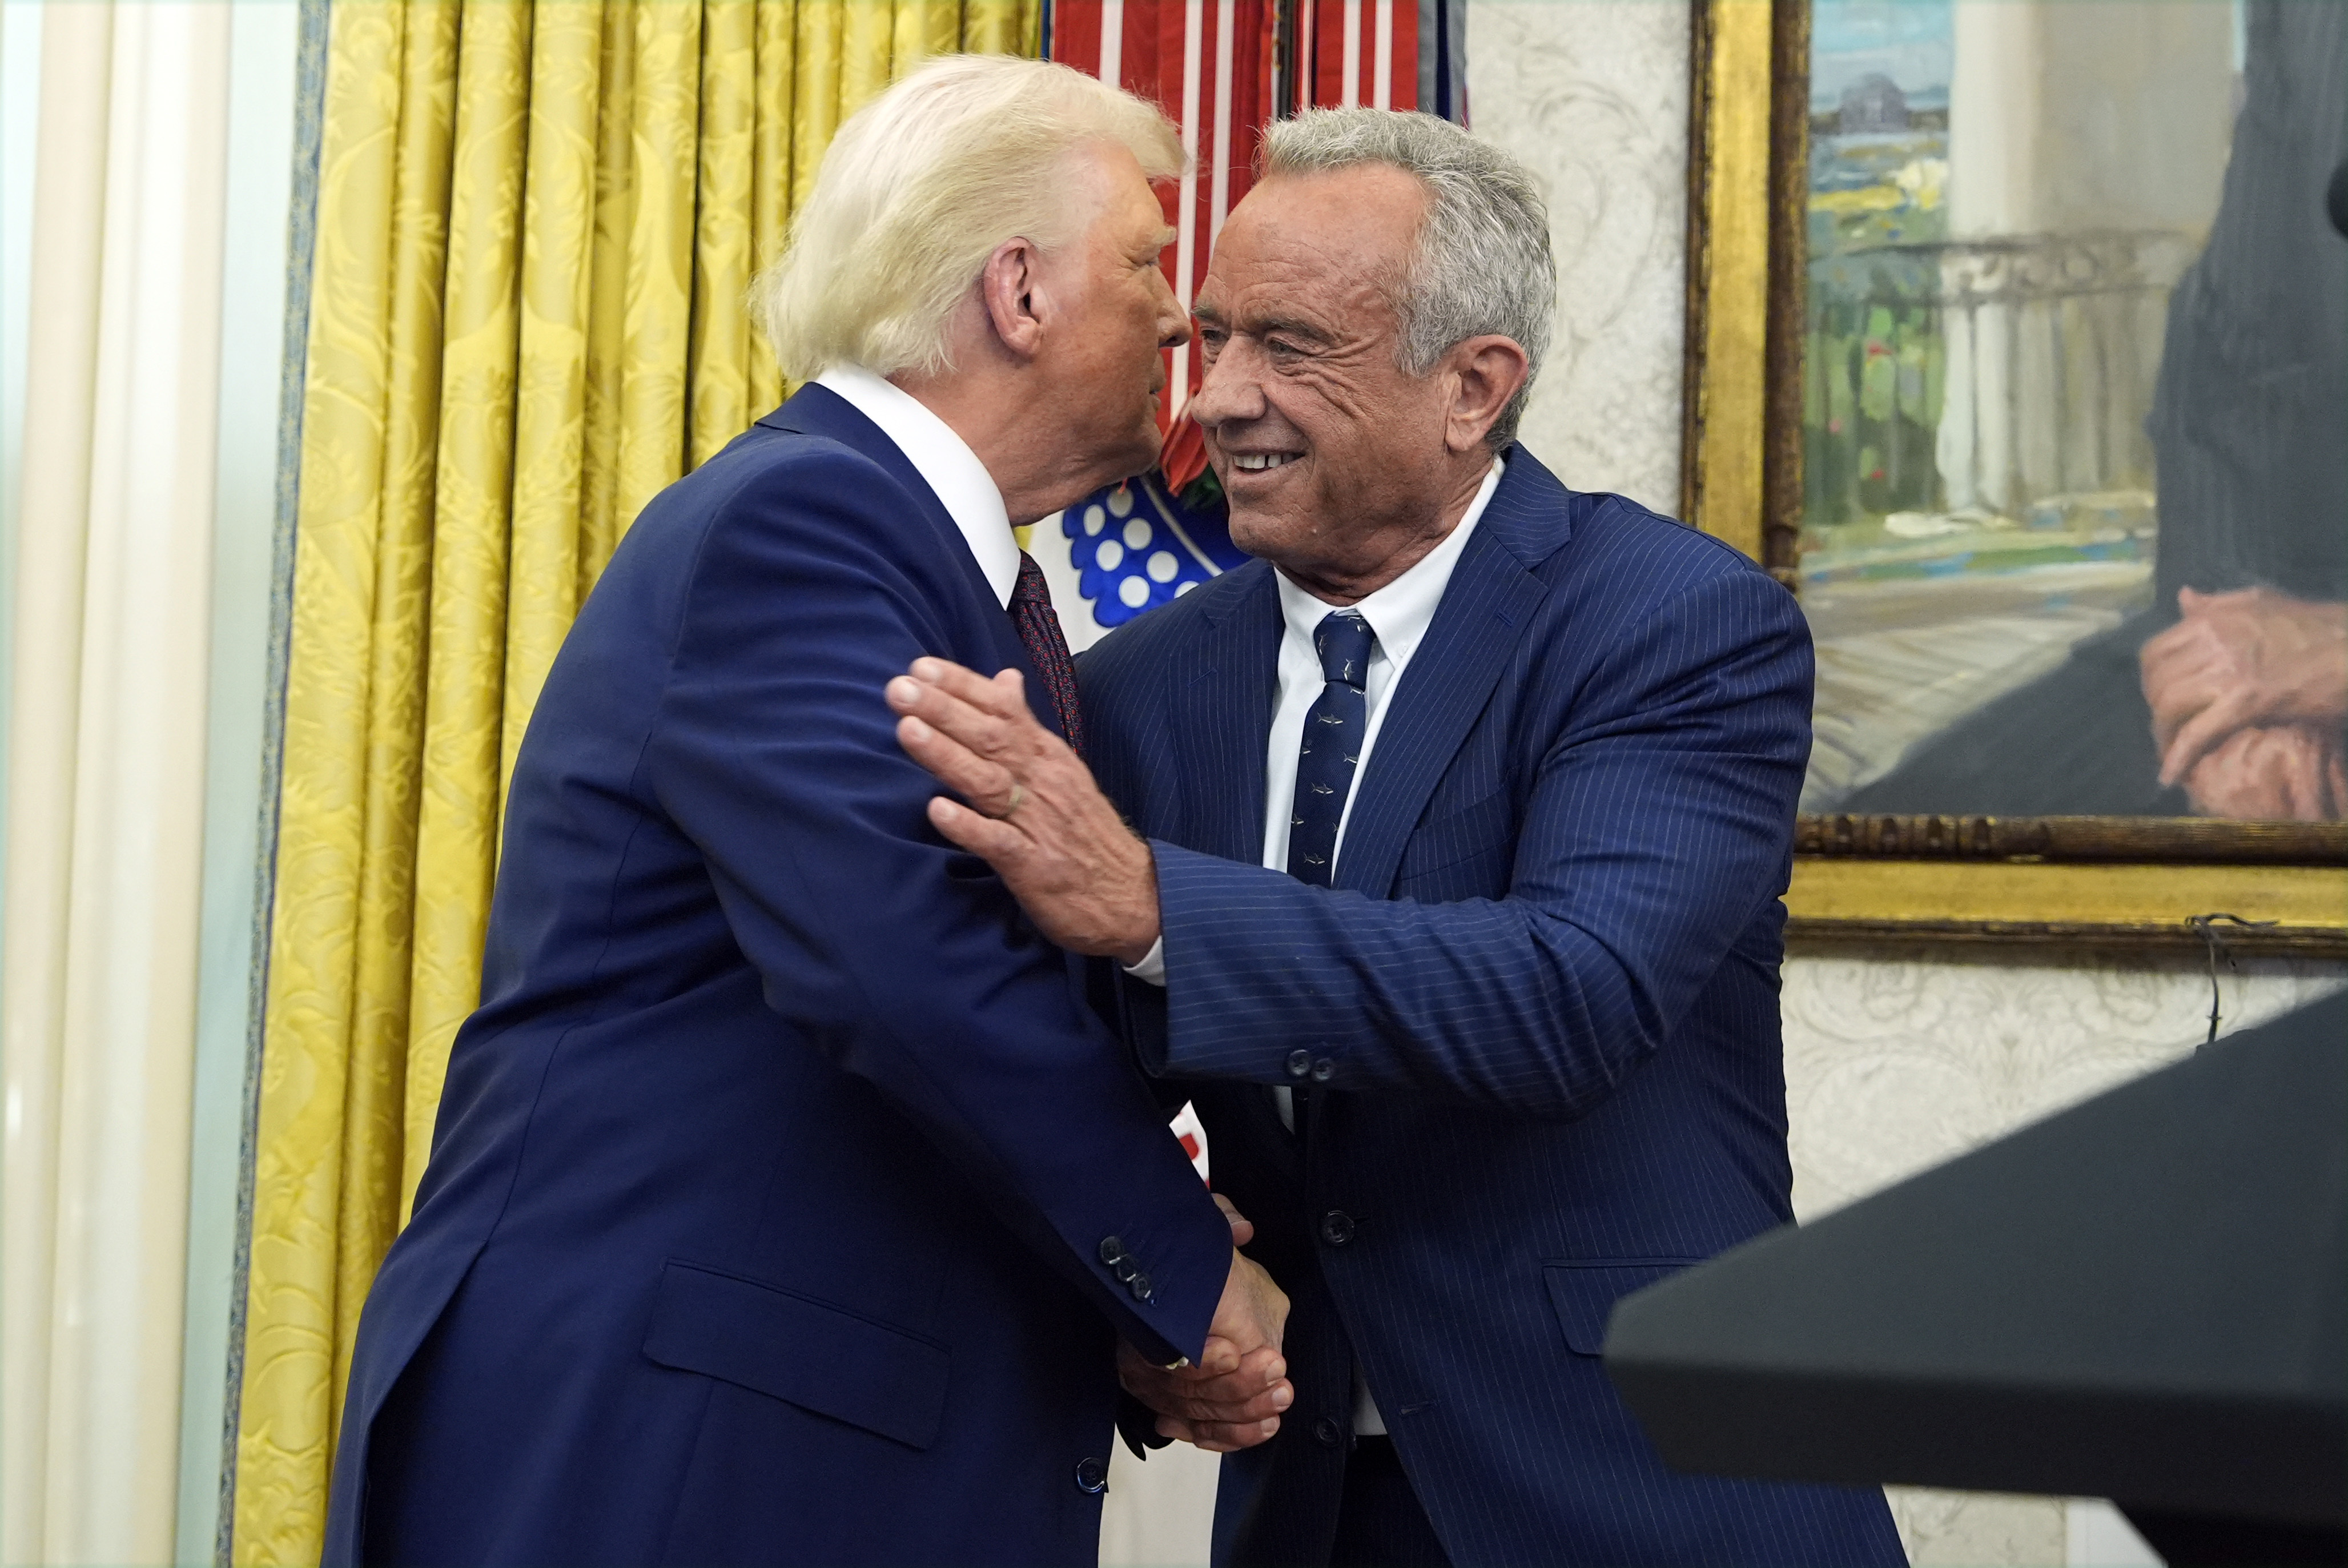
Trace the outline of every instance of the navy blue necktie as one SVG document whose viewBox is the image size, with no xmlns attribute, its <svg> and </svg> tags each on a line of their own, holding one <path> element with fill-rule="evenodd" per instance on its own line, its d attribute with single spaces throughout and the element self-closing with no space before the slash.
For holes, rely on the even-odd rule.
<svg viewBox="0 0 2348 1568">
<path fill-rule="evenodd" d="M 1367 727 L 1365 684 L 1375 634 L 1364 618 L 1352 611 L 1334 611 L 1323 619 L 1313 637 L 1327 685 L 1307 715 L 1300 748 L 1287 863 L 1289 873 L 1312 885 L 1331 886 L 1338 834 Z"/>
</svg>

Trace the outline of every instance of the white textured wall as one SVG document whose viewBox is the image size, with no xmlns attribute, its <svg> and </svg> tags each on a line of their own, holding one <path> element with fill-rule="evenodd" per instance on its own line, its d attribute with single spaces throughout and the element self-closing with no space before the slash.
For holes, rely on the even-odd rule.
<svg viewBox="0 0 2348 1568">
<path fill-rule="evenodd" d="M 2207 1037 L 2212 992 L 2206 961 L 2192 954 L 2128 960 L 2072 956 L 2056 948 L 2026 959 L 2002 953 L 1967 958 L 1922 947 L 1902 953 L 1832 951 L 1790 957 L 1783 974 L 1786 1066 L 1797 1212 L 1807 1220 L 2189 1053 Z M 2108 1506 L 2053 1500 L 1891 1489 L 1893 1510 L 1916 1564 L 2113 1567 L 2153 1561 Z M 2337 990 L 2348 975 L 2337 963 L 2247 959 L 2220 972 L 2221 1035 L 2264 1021 Z"/>
<path fill-rule="evenodd" d="M 1797 1213 L 1807 1220 L 2189 1053 L 2207 1037 L 2212 990 L 2205 960 L 2190 952 L 2149 959 L 2066 962 L 2059 952 L 2030 963 L 2008 956 L 1973 962 L 1921 947 L 1904 954 L 1798 953 L 1785 966 L 1783 1010 Z M 2220 965 L 2221 1036 L 2267 1020 L 2327 995 L 2343 983 L 2341 965 L 2305 960 L 2241 959 L 2236 970 Z"/>
<path fill-rule="evenodd" d="M 1492 0 L 1468 6 L 1468 49 L 1471 128 L 1515 151 L 1546 184 L 1560 285 L 1553 343 L 1519 432 L 1527 447 L 1572 489 L 1616 490 L 1668 514 L 1678 511 L 1684 326 L 1688 15 L 1684 0 Z"/>
</svg>

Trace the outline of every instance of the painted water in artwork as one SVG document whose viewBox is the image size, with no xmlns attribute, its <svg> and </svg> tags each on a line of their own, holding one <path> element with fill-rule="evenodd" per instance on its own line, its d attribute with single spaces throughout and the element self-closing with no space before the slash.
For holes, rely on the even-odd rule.
<svg viewBox="0 0 2348 1568">
<path fill-rule="evenodd" d="M 2325 214 L 2325 189 L 2346 148 L 2341 6 L 2255 0 L 1815 0 L 1800 592 L 1819 644 L 1818 734 L 1806 810 L 2340 818 L 2348 805 L 2341 720 L 2348 697 L 2348 245 Z"/>
</svg>

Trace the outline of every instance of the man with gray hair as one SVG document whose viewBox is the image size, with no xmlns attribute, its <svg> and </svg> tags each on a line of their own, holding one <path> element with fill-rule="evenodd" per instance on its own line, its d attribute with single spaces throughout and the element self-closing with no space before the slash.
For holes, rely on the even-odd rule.
<svg viewBox="0 0 2348 1568">
<path fill-rule="evenodd" d="M 1078 666 L 1087 720 L 1082 758 L 1027 717 L 1014 676 L 991 681 L 932 657 L 889 687 L 903 745 L 962 797 L 932 803 L 941 830 L 989 860 L 1055 941 L 1117 962 L 1124 1026 L 1147 1067 L 1194 1096 L 1219 1190 L 1255 1223 L 1251 1249 L 1294 1298 L 1285 1342 L 1219 1372 L 1124 1361 L 1127 1388 L 1158 1412 L 1155 1434 L 1225 1450 L 1214 1548 L 1219 1564 L 1899 1564 L 1903 1555 L 1879 1492 L 1698 1479 L 1669 1472 L 1607 1383 L 1598 1356 L 1615 1299 L 1792 1217 L 1776 985 L 1795 806 L 1809 744 L 1810 644 L 1792 598 L 1736 552 L 1618 496 L 1570 491 L 1513 438 L 1548 337 L 1556 280 L 1539 189 L 1508 155 L 1434 118 L 1362 109 L 1304 114 L 1269 133 L 1262 179 L 1226 221 L 1195 314 L 1207 369 L 1191 404 L 1250 563 L 1110 634 Z"/>
<path fill-rule="evenodd" d="M 934 784 L 898 749 L 882 686 L 920 652 L 1032 677 L 1036 722 L 1078 742 L 1075 679 L 1037 569 L 1011 531 L 1154 459 L 1162 347 L 1189 333 L 1159 267 L 1169 234 L 1150 181 L 1179 171 L 1179 139 L 1158 110 L 1079 73 L 1039 62 L 959 57 L 915 71 L 842 126 L 761 302 L 784 371 L 809 385 L 644 510 L 590 596 L 549 676 L 514 769 L 479 1009 L 456 1038 L 428 1171 L 365 1306 L 344 1410 L 324 1561 L 413 1567 L 645 1564 L 1093 1564 L 1117 1388 L 1114 1345 L 1211 1368 L 1277 1344 L 1285 1304 L 1209 1196 L 1125 1050 L 1087 1006 L 1068 955 L 1038 939 L 999 880 L 939 838 L 923 816 Z"/>
</svg>

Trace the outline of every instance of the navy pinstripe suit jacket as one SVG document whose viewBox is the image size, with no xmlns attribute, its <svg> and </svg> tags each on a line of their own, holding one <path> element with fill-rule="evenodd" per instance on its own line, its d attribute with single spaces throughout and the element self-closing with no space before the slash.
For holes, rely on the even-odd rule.
<svg viewBox="0 0 2348 1568">
<path fill-rule="evenodd" d="M 1219 1563 L 1325 1563 L 1340 1497 L 1357 1357 L 1430 1519 L 1456 1563 L 1896 1563 L 1904 1560 L 1879 1493 L 1689 1478 L 1666 1471 L 1603 1376 L 1597 1352 L 1615 1298 L 1791 1218 L 1776 982 L 1793 816 L 1808 747 L 1812 665 L 1807 630 L 1791 597 L 1734 550 L 1617 496 L 1571 493 L 1519 447 L 1395 692 L 1352 813 L 1332 889 L 1315 889 L 1258 865 L 1281 616 L 1270 566 L 1252 562 L 1128 625 L 1080 661 L 1093 769 L 1158 854 L 1168 987 L 1124 985 L 1126 1019 L 1147 1066 L 1190 1088 L 1208 1130 L 1215 1182 L 1260 1228 L 1252 1251 L 1293 1297 L 1287 1350 L 1299 1398 L 1272 1442 L 1225 1460 L 1215 1534 Z M 1299 1075 L 1317 1081 L 1301 1140 L 1283 1130 L 1267 1090 Z"/>
</svg>

